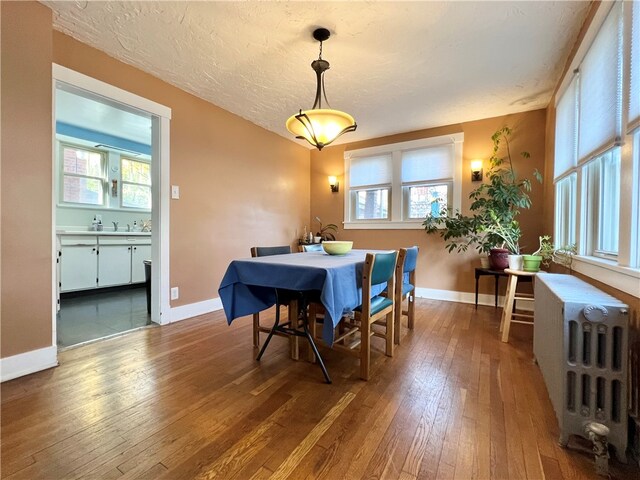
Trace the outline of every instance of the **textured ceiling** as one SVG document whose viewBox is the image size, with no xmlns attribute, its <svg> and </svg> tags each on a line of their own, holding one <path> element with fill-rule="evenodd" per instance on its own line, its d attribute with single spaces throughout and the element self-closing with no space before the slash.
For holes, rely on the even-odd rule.
<svg viewBox="0 0 640 480">
<path fill-rule="evenodd" d="M 332 64 L 325 78 L 328 99 L 332 107 L 349 112 L 357 119 L 358 130 L 339 139 L 345 142 L 546 107 L 589 6 L 588 1 L 468 2 L 144 2 L 44 1 L 54 12 L 55 28 L 122 61 L 132 65 L 287 138 L 292 138 L 283 125 L 288 117 L 301 108 L 311 108 L 315 91 L 315 78 L 309 63 L 318 56 L 318 45 L 310 35 L 314 28 L 325 25 L 333 35 L 324 45 L 323 57 Z"/>
</svg>

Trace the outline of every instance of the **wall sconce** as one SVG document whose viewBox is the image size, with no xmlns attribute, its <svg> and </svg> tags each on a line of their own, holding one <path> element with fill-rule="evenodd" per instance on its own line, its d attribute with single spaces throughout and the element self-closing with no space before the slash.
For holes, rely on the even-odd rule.
<svg viewBox="0 0 640 480">
<path fill-rule="evenodd" d="M 331 193 L 335 193 L 339 192 L 339 183 L 336 176 L 329 176 L 328 179 L 329 184 L 331 188 Z"/>
<path fill-rule="evenodd" d="M 482 181 L 483 179 L 483 161 L 481 160 L 473 160 L 471 163 L 471 181 L 473 182 L 478 181 Z"/>
</svg>

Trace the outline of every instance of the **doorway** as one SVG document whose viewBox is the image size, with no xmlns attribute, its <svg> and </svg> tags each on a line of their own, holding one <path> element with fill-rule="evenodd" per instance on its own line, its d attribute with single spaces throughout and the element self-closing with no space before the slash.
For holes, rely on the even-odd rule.
<svg viewBox="0 0 640 480">
<path fill-rule="evenodd" d="M 168 239 L 169 224 L 168 205 L 169 129 L 170 109 L 138 96 L 60 66 L 53 64 L 53 142 L 54 160 L 53 237 L 54 259 L 53 340 L 60 348 L 110 336 L 147 325 L 168 323 L 169 304 Z"/>
</svg>

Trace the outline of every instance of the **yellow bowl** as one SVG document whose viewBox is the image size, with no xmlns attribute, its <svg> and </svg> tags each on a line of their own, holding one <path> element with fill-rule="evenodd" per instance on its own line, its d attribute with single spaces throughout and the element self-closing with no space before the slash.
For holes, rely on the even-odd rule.
<svg viewBox="0 0 640 480">
<path fill-rule="evenodd" d="M 352 241 L 325 241 L 321 243 L 324 250 L 327 254 L 334 255 L 343 255 L 347 253 L 352 249 L 353 243 Z"/>
</svg>

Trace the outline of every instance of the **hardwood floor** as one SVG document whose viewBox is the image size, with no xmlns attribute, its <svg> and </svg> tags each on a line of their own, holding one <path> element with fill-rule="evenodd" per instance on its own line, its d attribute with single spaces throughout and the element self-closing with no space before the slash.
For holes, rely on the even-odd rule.
<svg viewBox="0 0 640 480">
<path fill-rule="evenodd" d="M 392 359 L 379 350 L 373 352 L 371 381 L 360 381 L 358 360 L 327 349 L 321 349 L 334 384 L 325 384 L 318 365 L 288 359 L 288 340 L 275 337 L 259 365 L 254 359 L 251 317 L 240 319 L 228 327 L 221 312 L 159 328 L 146 329 L 125 336 L 63 352 L 57 368 L 2 384 L 1 437 L 2 478 L 30 479 L 87 478 L 229 478 L 244 479 L 289 478 L 350 478 L 570 479 L 597 478 L 589 452 L 559 447 L 557 423 L 539 371 L 532 361 L 531 327 L 516 325 L 512 331 L 510 344 L 502 344 L 498 337 L 500 309 L 417 299 L 415 331 L 406 332 Z M 637 470 L 610 460 L 615 478 L 637 478 Z"/>
</svg>

